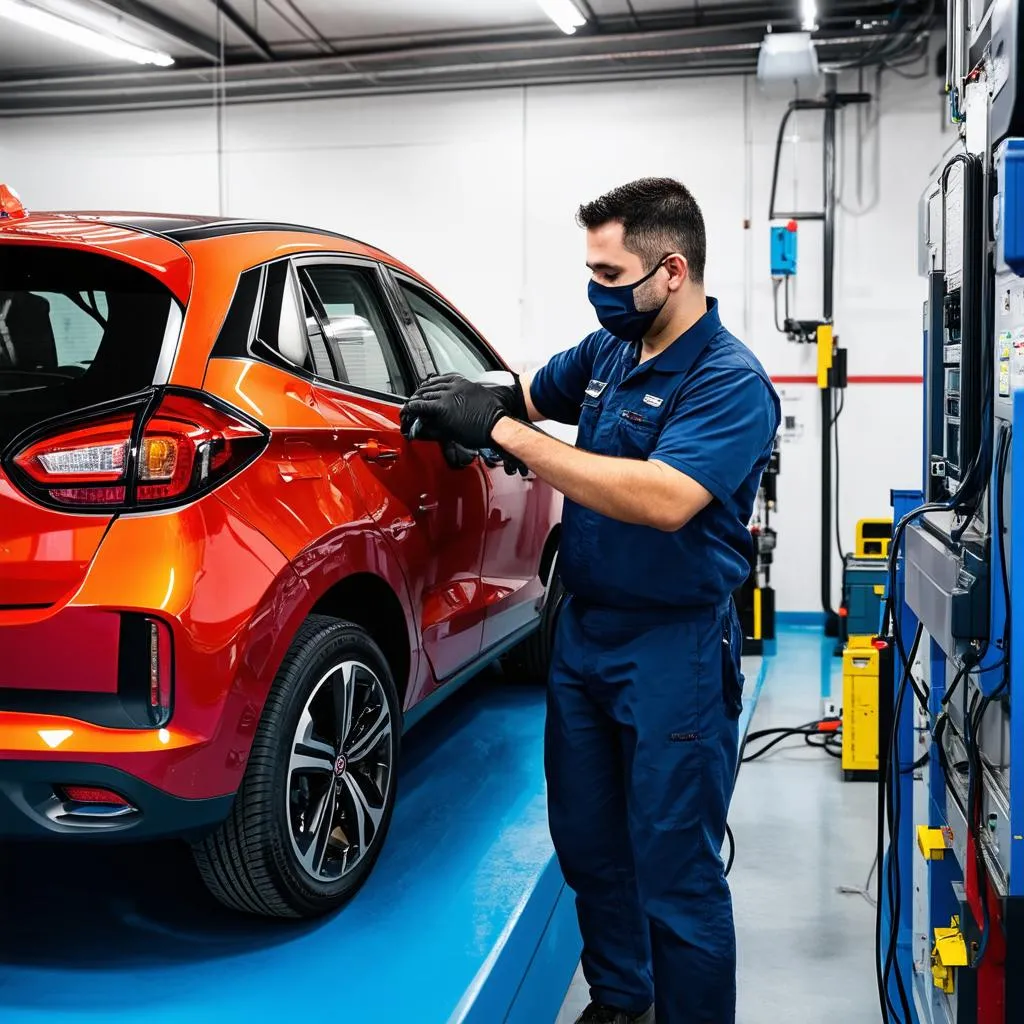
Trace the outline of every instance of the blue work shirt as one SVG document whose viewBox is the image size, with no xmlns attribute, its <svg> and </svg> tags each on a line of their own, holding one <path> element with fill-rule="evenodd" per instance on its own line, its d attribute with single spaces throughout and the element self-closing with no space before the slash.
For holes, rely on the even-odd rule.
<svg viewBox="0 0 1024 1024">
<path fill-rule="evenodd" d="M 780 402 L 767 374 L 752 353 L 721 324 L 716 299 L 709 299 L 705 316 L 656 357 L 638 366 L 641 347 L 599 329 L 571 350 L 558 354 L 534 375 L 530 388 L 532 402 L 545 418 L 578 426 L 577 447 L 602 455 L 663 462 L 690 477 L 712 494 L 713 501 L 676 532 L 620 522 L 565 499 L 559 557 L 560 573 L 567 590 L 588 604 L 629 608 L 720 605 L 749 577 L 753 543 L 748 528 L 763 470 L 768 462 L 780 422 Z"/>
</svg>

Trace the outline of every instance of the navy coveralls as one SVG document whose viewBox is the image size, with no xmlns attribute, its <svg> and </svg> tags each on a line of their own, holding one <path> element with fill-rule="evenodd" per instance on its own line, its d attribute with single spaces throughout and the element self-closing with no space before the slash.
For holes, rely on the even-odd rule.
<svg viewBox="0 0 1024 1024">
<path fill-rule="evenodd" d="M 559 569 L 569 595 L 558 625 L 549 689 L 546 746 L 550 828 L 563 873 L 575 893 L 584 946 L 583 968 L 595 1001 L 640 1014 L 655 1001 L 658 1024 L 733 1024 L 735 1017 L 735 939 L 731 901 L 720 854 L 735 772 L 743 680 L 739 665 L 742 637 L 731 594 L 749 575 L 751 540 L 746 526 L 779 424 L 779 401 L 766 373 L 750 351 L 722 326 L 714 298 L 702 319 L 656 358 L 638 366 L 639 347 L 600 330 L 551 361 L 532 378 L 531 398 L 545 418 L 579 425 L 577 447 L 603 455 L 662 461 L 697 481 L 714 496 L 710 505 L 674 534 L 619 522 L 565 500 Z"/>
</svg>

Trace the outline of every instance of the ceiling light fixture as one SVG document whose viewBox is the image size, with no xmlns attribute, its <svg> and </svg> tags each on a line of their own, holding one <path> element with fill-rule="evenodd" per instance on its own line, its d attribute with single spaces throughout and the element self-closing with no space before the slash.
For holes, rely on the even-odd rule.
<svg viewBox="0 0 1024 1024">
<path fill-rule="evenodd" d="M 0 0 L 0 17 L 19 23 L 65 41 L 77 44 L 110 57 L 142 64 L 166 67 L 174 64 L 174 58 L 166 53 L 135 45 L 119 38 L 107 35 L 17 0 Z"/>
<path fill-rule="evenodd" d="M 538 0 L 539 5 L 544 12 L 558 27 L 564 34 L 573 35 L 577 29 L 587 24 L 586 19 L 571 0 Z"/>
<path fill-rule="evenodd" d="M 818 27 L 817 22 L 817 11 L 816 0 L 801 0 L 801 16 L 802 20 L 801 27 L 802 31 L 809 32 L 815 31 Z"/>
</svg>

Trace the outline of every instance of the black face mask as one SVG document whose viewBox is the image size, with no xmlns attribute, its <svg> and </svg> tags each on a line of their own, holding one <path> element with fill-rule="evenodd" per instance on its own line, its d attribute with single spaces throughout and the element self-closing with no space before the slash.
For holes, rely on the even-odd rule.
<svg viewBox="0 0 1024 1024">
<path fill-rule="evenodd" d="M 624 340 L 634 342 L 641 341 L 651 328 L 667 302 L 669 297 L 656 309 L 645 311 L 637 310 L 635 302 L 635 290 L 652 278 L 662 267 L 671 254 L 666 254 L 650 272 L 632 284 L 619 286 L 606 286 L 591 280 L 588 289 L 588 295 L 602 326 L 612 334 Z"/>
</svg>

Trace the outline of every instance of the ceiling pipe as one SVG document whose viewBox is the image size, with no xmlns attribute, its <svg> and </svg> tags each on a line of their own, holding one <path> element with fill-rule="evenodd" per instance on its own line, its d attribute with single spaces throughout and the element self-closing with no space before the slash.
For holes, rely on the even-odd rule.
<svg viewBox="0 0 1024 1024">
<path fill-rule="evenodd" d="M 231 69 L 237 76 L 227 82 L 227 99 L 232 102 L 270 102 L 281 99 L 380 93 L 388 93 L 607 80 L 641 76 L 655 78 L 681 77 L 687 74 L 709 74 L 717 70 L 715 62 L 728 67 L 730 73 L 752 72 L 760 42 L 752 40 L 743 42 L 602 53 L 519 58 L 499 61 L 361 69 L 357 60 L 318 61 L 319 74 L 289 75 L 287 66 L 252 66 L 247 77 L 239 77 L 240 68 Z M 43 90 L 34 83 L 12 84 L 0 91 L 0 116 L 25 113 L 51 113 L 106 109 L 160 109 L 208 104 L 214 82 L 209 72 L 198 80 L 177 81 L 172 87 L 157 76 L 145 76 L 129 85 L 76 84 L 73 88 L 59 79 Z M 821 40 L 821 46 L 835 48 L 868 42 L 869 38 L 854 36 Z M 127 90 L 140 100 L 124 102 Z M 651 62 L 661 62 L 663 66 L 650 67 Z M 75 98 L 85 102 L 67 103 Z"/>
<path fill-rule="evenodd" d="M 354 63 L 450 59 L 462 55 L 472 59 L 480 55 L 501 54 L 523 50 L 532 52 L 548 50 L 560 54 L 595 51 L 612 55 L 632 50 L 639 46 L 665 46 L 696 37 L 709 37 L 708 45 L 726 35 L 753 33 L 750 38 L 762 39 L 765 26 L 763 19 L 752 19 L 724 26 L 695 26 L 679 29 L 569 37 L 555 36 L 529 41 L 462 42 L 443 45 L 405 45 L 405 41 L 419 41 L 417 37 L 396 37 L 391 48 L 362 52 L 340 52 L 334 55 L 318 55 L 276 61 L 274 70 L 300 75 L 315 74 L 319 66 L 328 66 L 345 59 Z M 0 91 L 8 85 L 134 80 L 138 73 L 117 71 L 72 75 L 51 75 L 45 78 L 15 77 L 0 78 Z M 160 80 L 169 83 L 201 73 L 202 69 L 176 68 L 158 73 Z M 226 64 L 225 73 L 228 79 L 255 69 L 266 69 L 263 63 Z M 864 32 L 848 38 L 854 43 L 870 42 L 883 33 Z M 827 42 L 827 34 L 815 41 Z"/>
<path fill-rule="evenodd" d="M 415 95 L 439 92 L 487 91 L 528 85 L 537 87 L 596 84 L 611 82 L 662 81 L 667 79 L 714 78 L 741 75 L 752 71 L 750 64 L 738 64 L 681 68 L 669 75 L 662 71 L 625 70 L 558 77 L 547 77 L 520 81 L 466 82 L 446 84 L 441 91 L 436 84 L 425 83 L 375 87 L 371 86 L 340 91 L 333 89 L 316 89 L 289 96 L 276 95 L 247 97 L 237 102 L 255 106 L 283 102 L 289 99 L 318 100 L 345 98 L 363 98 L 377 96 Z M 0 109 L 0 120 L 14 120 L 45 116 L 79 116 L 88 114 L 152 112 L 164 110 L 207 109 L 210 101 L 197 97 L 190 100 L 145 100 L 138 103 L 99 104 L 38 109 Z"/>
</svg>

